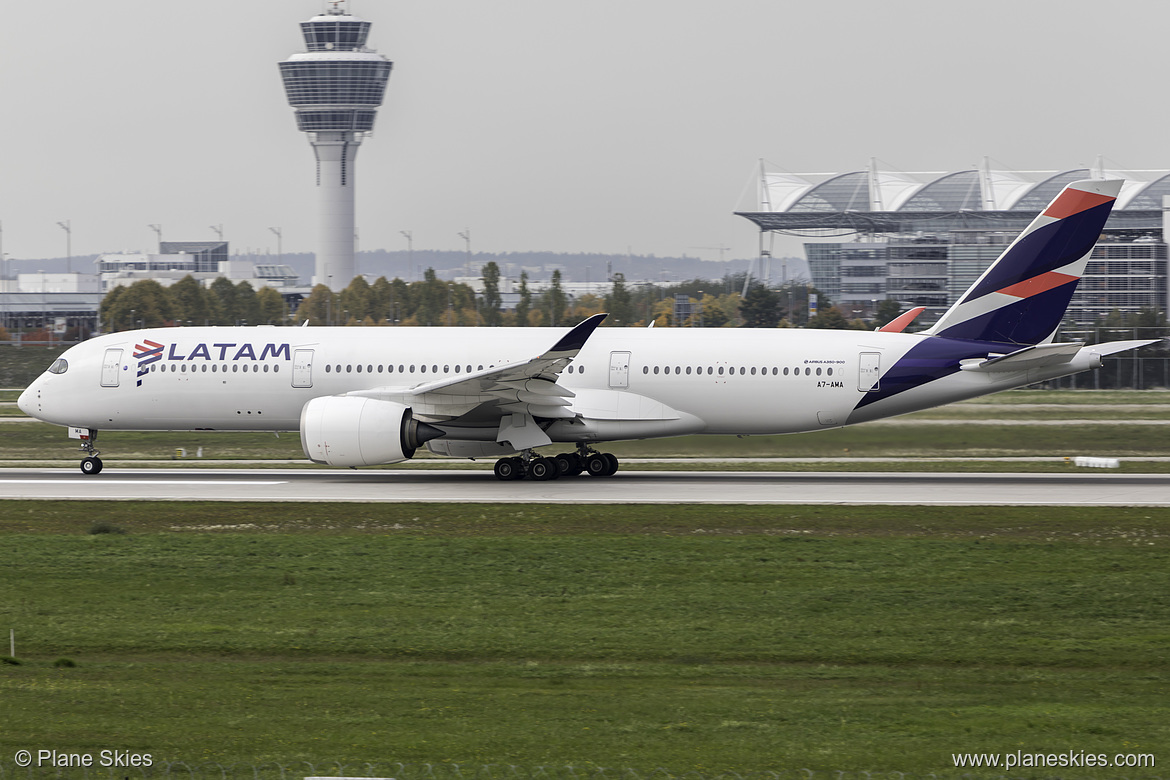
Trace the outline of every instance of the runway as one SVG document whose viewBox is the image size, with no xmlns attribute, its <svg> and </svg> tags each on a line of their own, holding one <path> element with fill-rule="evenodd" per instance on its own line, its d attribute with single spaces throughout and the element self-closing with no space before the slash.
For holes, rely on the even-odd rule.
<svg viewBox="0 0 1170 780">
<path fill-rule="evenodd" d="M 487 470 L 299 470 L 107 469 L 99 475 L 86 477 L 71 469 L 0 469 L 0 499 L 316 502 L 408 502 L 570 504 L 611 503 L 712 504 L 949 505 L 1170 506 L 1170 475 L 1109 473 L 1043 474 L 996 473 L 686 472 L 625 471 L 607 479 L 584 476 L 544 482 L 500 482 Z"/>
</svg>

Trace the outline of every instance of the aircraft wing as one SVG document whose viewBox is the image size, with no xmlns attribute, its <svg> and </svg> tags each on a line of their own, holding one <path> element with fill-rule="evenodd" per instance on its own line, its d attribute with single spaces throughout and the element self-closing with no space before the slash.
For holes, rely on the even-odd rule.
<svg viewBox="0 0 1170 780">
<path fill-rule="evenodd" d="M 567 409 L 574 394 L 556 383 L 560 374 L 576 356 L 594 331 L 608 315 L 601 313 L 582 321 L 545 352 L 528 360 L 408 387 L 389 387 L 353 392 L 346 395 L 394 401 L 412 406 L 415 414 L 436 421 L 450 420 L 466 414 L 482 404 L 496 402 L 501 414 L 525 414 L 537 417 L 560 419 L 572 418 L 574 414 Z"/>
</svg>

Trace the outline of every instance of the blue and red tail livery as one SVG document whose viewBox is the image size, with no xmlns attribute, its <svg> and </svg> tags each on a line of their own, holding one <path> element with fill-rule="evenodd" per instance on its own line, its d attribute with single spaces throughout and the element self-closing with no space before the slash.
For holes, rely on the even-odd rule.
<svg viewBox="0 0 1170 780">
<path fill-rule="evenodd" d="M 1070 183 L 927 333 L 950 338 L 1025 345 L 1047 343 L 1052 339 L 1083 273 L 1090 254 L 1103 229 L 1121 187 L 1121 180 L 1087 180 Z"/>
</svg>

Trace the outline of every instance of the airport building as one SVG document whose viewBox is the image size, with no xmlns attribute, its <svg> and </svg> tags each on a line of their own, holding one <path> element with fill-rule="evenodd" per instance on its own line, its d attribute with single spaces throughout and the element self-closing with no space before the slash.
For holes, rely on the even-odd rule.
<svg viewBox="0 0 1170 780">
<path fill-rule="evenodd" d="M 297 292 L 298 276 L 296 270 L 283 263 L 255 263 L 250 260 L 230 259 L 228 241 L 212 241 L 208 242 L 161 242 L 159 254 L 139 253 L 111 253 L 100 255 L 95 262 L 101 292 L 105 293 L 118 286 L 129 285 L 143 279 L 152 279 L 164 286 L 169 286 L 189 275 L 207 286 L 217 278 L 225 277 L 234 282 L 247 281 L 254 287 L 272 286 L 291 293 Z"/>
<path fill-rule="evenodd" d="M 804 244 L 813 284 L 849 317 L 870 317 L 880 300 L 896 299 L 905 307 L 926 306 L 921 323 L 936 320 L 1069 182 L 1083 179 L 1121 178 L 1126 181 L 1065 318 L 1069 327 L 1089 327 L 1115 311 L 1128 316 L 1149 308 L 1164 314 L 1170 310 L 1164 197 L 1170 196 L 1170 171 L 1114 171 L 1100 167 L 1059 171 L 1027 172 L 992 170 L 986 165 L 979 169 L 942 173 L 911 173 L 883 171 L 876 168 L 839 174 L 761 173 L 759 211 L 737 213 L 755 223 L 761 231 L 821 239 Z"/>
</svg>

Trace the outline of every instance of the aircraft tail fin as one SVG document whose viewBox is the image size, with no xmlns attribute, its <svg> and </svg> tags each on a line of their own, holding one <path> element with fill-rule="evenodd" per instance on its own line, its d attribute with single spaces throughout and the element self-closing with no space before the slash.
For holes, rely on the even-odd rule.
<svg viewBox="0 0 1170 780">
<path fill-rule="evenodd" d="M 1051 342 L 1080 279 L 1121 188 L 1122 180 L 1083 180 L 1069 183 L 1048 206 L 1012 243 L 959 300 L 925 333 L 950 338 L 1032 345 Z"/>
</svg>

